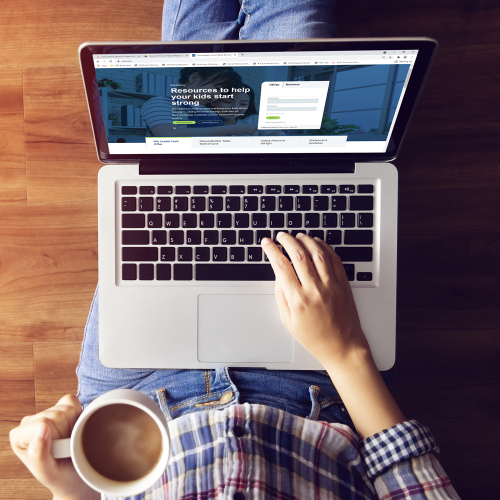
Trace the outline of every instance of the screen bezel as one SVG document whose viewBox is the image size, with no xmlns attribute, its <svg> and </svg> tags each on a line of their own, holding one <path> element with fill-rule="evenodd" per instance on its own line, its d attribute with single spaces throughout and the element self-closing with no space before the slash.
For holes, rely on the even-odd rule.
<svg viewBox="0 0 500 500">
<path fill-rule="evenodd" d="M 438 45 L 436 40 L 429 38 L 406 38 L 390 39 L 375 38 L 367 39 L 266 40 L 254 41 L 227 40 L 204 42 L 90 42 L 82 44 L 79 48 L 79 57 L 90 116 L 99 161 L 107 164 L 130 163 L 138 163 L 142 160 L 152 161 L 157 160 L 196 164 L 199 172 L 201 163 L 206 163 L 208 174 L 211 165 L 218 161 L 230 162 L 236 160 L 258 160 L 259 166 L 269 163 L 269 167 L 278 166 L 280 162 L 320 160 L 322 163 L 339 161 L 368 162 L 383 162 L 392 161 L 397 157 L 428 73 Z M 110 154 L 103 119 L 101 102 L 94 103 L 97 86 L 93 55 L 110 54 L 173 53 L 221 53 L 234 52 L 236 44 L 238 52 L 280 52 L 303 51 L 410 50 L 418 50 L 418 54 L 390 140 L 388 150 L 384 153 L 266 153 L 204 154 L 202 162 L 199 154 Z M 235 174 L 239 170 L 235 164 Z"/>
</svg>

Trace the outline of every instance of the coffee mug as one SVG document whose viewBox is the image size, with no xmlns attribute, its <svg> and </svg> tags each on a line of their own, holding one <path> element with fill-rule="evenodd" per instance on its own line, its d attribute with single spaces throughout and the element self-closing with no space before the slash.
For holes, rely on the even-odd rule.
<svg viewBox="0 0 500 500">
<path fill-rule="evenodd" d="M 168 463 L 170 451 L 170 441 L 167 422 L 158 405 L 150 398 L 139 391 L 128 389 L 117 389 L 104 394 L 91 402 L 78 419 L 69 438 L 52 440 L 51 449 L 54 458 L 71 458 L 77 472 L 90 487 L 109 496 L 126 497 L 140 494 L 155 484 L 162 476 Z"/>
</svg>

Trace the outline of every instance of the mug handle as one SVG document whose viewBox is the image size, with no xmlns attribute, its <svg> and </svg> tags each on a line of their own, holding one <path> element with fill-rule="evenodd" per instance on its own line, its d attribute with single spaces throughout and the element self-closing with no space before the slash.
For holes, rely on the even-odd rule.
<svg viewBox="0 0 500 500">
<path fill-rule="evenodd" d="M 71 457 L 71 451 L 70 446 L 71 438 L 66 438 L 64 439 L 58 439 L 52 440 L 51 445 L 51 453 L 54 459 L 67 458 Z"/>
</svg>

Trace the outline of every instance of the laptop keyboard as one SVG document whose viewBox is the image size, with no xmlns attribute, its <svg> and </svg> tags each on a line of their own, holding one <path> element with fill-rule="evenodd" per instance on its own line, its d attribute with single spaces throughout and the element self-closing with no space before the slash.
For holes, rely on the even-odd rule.
<svg viewBox="0 0 500 500">
<path fill-rule="evenodd" d="M 120 277 L 122 282 L 207 281 L 274 281 L 275 277 L 272 268 L 260 246 L 263 237 L 275 239 L 280 230 L 295 235 L 300 232 L 325 240 L 341 257 L 349 280 L 370 285 L 374 282 L 374 259 L 375 223 L 374 182 L 357 184 L 274 185 L 123 185 L 119 186 L 120 200 Z"/>
</svg>

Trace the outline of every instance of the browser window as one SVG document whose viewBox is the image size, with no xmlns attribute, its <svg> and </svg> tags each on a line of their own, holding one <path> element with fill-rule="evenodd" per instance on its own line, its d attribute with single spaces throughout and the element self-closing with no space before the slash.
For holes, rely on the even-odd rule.
<svg viewBox="0 0 500 500">
<path fill-rule="evenodd" d="M 110 154 L 120 154 L 292 153 L 317 152 L 322 153 L 385 152 L 418 52 L 419 51 L 372 51 L 330 52 L 236 53 L 93 55 Z"/>
</svg>

